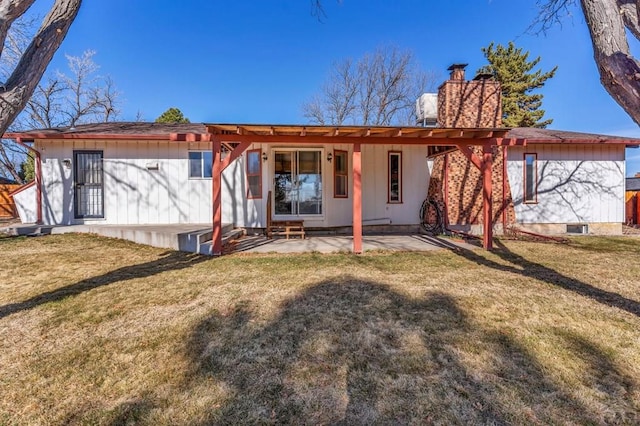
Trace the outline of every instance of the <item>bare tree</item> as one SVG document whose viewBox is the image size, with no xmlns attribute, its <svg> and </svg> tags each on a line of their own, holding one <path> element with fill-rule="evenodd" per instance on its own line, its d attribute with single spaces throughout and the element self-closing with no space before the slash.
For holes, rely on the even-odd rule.
<svg viewBox="0 0 640 426">
<path fill-rule="evenodd" d="M 0 135 L 4 134 L 25 107 L 35 90 L 54 54 L 64 39 L 81 6 L 82 0 L 55 0 L 39 29 L 31 37 L 28 31 L 30 25 L 28 20 L 20 20 L 36 0 L 0 0 L 0 61 L 3 66 L 3 71 L 0 76 Z M 24 154 L 19 148 L 0 143 L 0 173 L 10 176 L 21 183 L 21 178 L 15 167 L 16 158 Z"/>
<path fill-rule="evenodd" d="M 413 55 L 410 51 L 403 51 L 396 47 L 381 47 L 371 54 L 367 54 L 357 61 L 347 59 L 334 63 L 330 76 L 317 95 L 303 105 L 303 114 L 314 123 L 339 125 L 344 124 L 381 125 L 412 124 L 414 117 L 414 109 L 415 101 L 424 91 L 433 90 L 436 80 L 435 73 L 422 71 L 417 65 Z"/>
<path fill-rule="evenodd" d="M 38 85 L 33 95 L 27 104 L 23 114 L 16 119 L 21 128 L 49 128 L 61 126 L 70 126 L 90 122 L 106 122 L 115 120 L 119 114 L 118 106 L 120 93 L 116 88 L 111 78 L 97 74 L 99 67 L 93 60 L 94 51 L 88 50 L 81 56 L 66 55 L 69 69 L 69 73 L 56 72 L 53 77 L 48 77 L 45 82 Z"/>
<path fill-rule="evenodd" d="M 589 29 L 594 51 L 594 57 L 599 71 L 601 82 L 607 91 L 638 125 L 640 125 L 640 63 L 630 52 L 628 36 L 634 37 L 640 41 L 640 0 L 580 0 L 580 6 Z M 540 14 L 535 24 L 544 32 L 560 20 L 570 7 L 578 3 L 577 0 L 538 0 Z"/>
</svg>

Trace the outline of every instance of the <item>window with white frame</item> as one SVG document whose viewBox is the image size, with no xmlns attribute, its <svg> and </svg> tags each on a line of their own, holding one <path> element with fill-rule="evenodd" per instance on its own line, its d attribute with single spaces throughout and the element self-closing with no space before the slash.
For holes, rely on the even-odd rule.
<svg viewBox="0 0 640 426">
<path fill-rule="evenodd" d="M 189 151 L 188 155 L 189 157 L 189 178 L 198 179 L 207 178 L 211 178 L 212 176 L 213 157 L 211 151 Z"/>
</svg>

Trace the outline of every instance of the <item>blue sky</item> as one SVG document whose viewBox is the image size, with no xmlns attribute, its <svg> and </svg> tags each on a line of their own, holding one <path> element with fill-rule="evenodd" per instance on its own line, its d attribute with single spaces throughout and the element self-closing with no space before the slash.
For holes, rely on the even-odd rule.
<svg viewBox="0 0 640 426">
<path fill-rule="evenodd" d="M 101 67 L 101 73 L 110 75 L 123 95 L 121 120 L 133 120 L 139 111 L 146 120 L 152 121 L 170 106 L 179 107 L 192 122 L 307 123 L 300 106 L 317 91 L 329 73 L 332 62 L 349 57 L 357 58 L 381 45 L 392 45 L 412 50 L 423 68 L 440 72 L 443 80 L 447 75 L 446 68 L 452 63 L 467 62 L 469 75 L 485 63 L 481 48 L 493 42 L 505 44 L 512 41 L 535 57 L 542 56 L 540 66 L 545 70 L 559 65 L 558 73 L 543 89 L 546 116 L 555 120 L 550 128 L 640 137 L 640 129 L 609 96 L 600 84 L 587 28 L 578 8 L 544 36 L 526 33 L 537 12 L 535 2 L 528 0 L 451 0 L 440 2 L 421 0 L 324 0 L 326 16 L 320 23 L 311 13 L 310 0 L 255 0 L 251 1 L 183 0 L 179 1 L 85 0 L 78 16 L 49 69 L 65 69 L 64 54 L 79 55 L 87 49 L 98 51 L 94 59 Z M 627 176 L 640 171 L 640 149 L 627 150 Z M 35 10 L 43 13 L 52 1 L 36 2 Z M 640 56 L 640 46 L 636 43 L 631 47 L 636 57 Z"/>
</svg>

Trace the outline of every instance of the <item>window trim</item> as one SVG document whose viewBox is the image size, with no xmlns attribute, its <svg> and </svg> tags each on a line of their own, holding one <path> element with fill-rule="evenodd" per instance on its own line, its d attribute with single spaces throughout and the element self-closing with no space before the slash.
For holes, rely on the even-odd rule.
<svg viewBox="0 0 640 426">
<path fill-rule="evenodd" d="M 246 158 L 245 171 L 247 188 L 246 195 L 247 199 L 263 199 L 262 191 L 262 173 L 263 169 L 262 164 L 262 148 L 257 149 L 247 150 L 246 154 Z M 253 153 L 257 153 L 258 160 L 259 170 L 257 174 L 253 174 L 249 173 L 249 155 Z M 250 186 L 249 179 L 250 176 L 258 176 L 259 189 L 257 195 L 253 195 L 250 190 Z"/>
<path fill-rule="evenodd" d="M 334 189 L 333 194 L 334 198 L 345 199 L 349 197 L 348 185 L 349 179 L 348 180 L 349 172 L 349 158 L 348 151 L 344 150 L 340 150 L 334 149 L 333 154 L 333 158 L 334 166 L 333 164 L 334 182 Z M 344 155 L 345 159 L 345 173 L 337 173 L 337 157 L 340 155 Z M 345 178 L 344 194 L 337 194 L 337 186 L 336 184 L 338 176 L 344 176 Z"/>
<path fill-rule="evenodd" d="M 537 157 L 537 153 L 525 152 L 523 155 L 523 204 L 538 204 L 538 176 Z M 532 166 L 534 170 L 533 193 L 533 199 L 527 200 L 527 156 L 533 156 L 533 164 Z"/>
<path fill-rule="evenodd" d="M 403 172 L 402 151 L 388 151 L 387 166 L 388 166 L 387 181 L 387 204 L 403 204 Z M 398 175 L 398 184 L 399 188 L 398 193 L 398 200 L 391 200 L 391 160 L 392 156 L 398 156 L 399 159 L 398 164 L 399 168 Z"/>
<path fill-rule="evenodd" d="M 191 149 L 187 151 L 188 169 L 188 179 L 193 180 L 211 180 L 213 176 L 205 176 L 205 170 L 204 153 L 210 153 L 212 156 L 212 164 L 213 162 L 213 155 L 212 151 L 208 150 L 201 150 L 195 149 L 191 150 Z M 201 176 L 191 176 L 191 161 L 190 154 L 193 153 L 200 153 L 201 172 Z M 213 174 L 212 171 L 209 173 Z"/>
</svg>

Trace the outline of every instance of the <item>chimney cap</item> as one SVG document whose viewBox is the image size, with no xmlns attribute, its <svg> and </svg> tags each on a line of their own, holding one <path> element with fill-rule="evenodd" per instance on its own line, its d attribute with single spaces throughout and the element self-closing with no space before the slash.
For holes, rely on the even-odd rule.
<svg viewBox="0 0 640 426">
<path fill-rule="evenodd" d="M 463 63 L 455 63 L 453 64 L 446 69 L 450 71 L 460 69 L 464 70 L 467 66 L 469 64 Z"/>
</svg>

